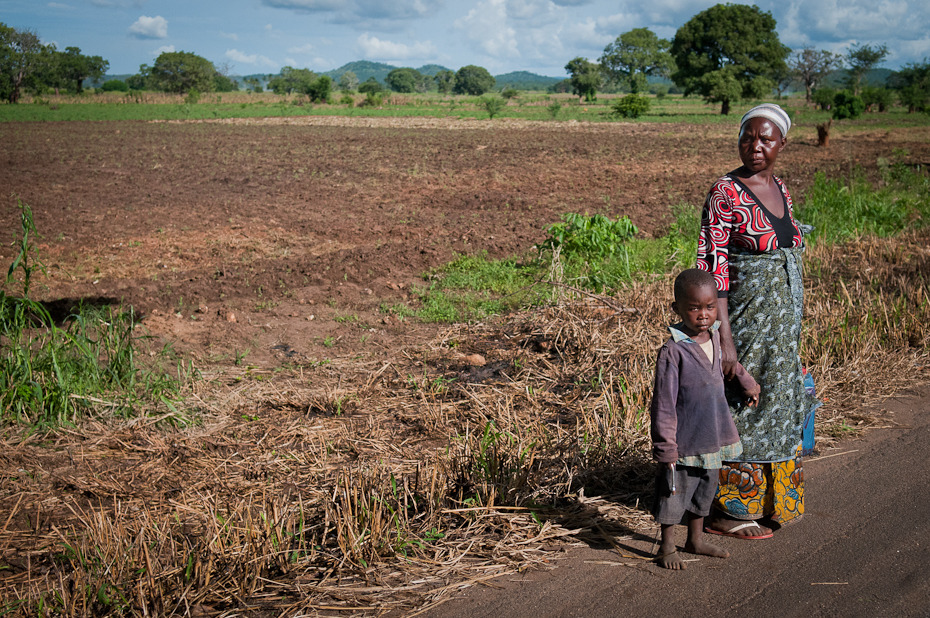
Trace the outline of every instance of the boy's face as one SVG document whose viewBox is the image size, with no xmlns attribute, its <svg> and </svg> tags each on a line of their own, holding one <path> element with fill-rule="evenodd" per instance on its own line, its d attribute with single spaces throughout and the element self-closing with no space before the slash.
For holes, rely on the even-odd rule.
<svg viewBox="0 0 930 618">
<path fill-rule="evenodd" d="M 715 322 L 717 318 L 717 292 L 714 286 L 704 285 L 685 289 L 683 296 L 672 303 L 672 309 L 682 320 L 686 334 L 693 337 L 698 334 L 705 333 Z"/>
</svg>

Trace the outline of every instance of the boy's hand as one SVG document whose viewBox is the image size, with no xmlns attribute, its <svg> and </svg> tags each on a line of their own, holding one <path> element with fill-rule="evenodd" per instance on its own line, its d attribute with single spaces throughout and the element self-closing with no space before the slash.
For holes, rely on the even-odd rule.
<svg viewBox="0 0 930 618">
<path fill-rule="evenodd" d="M 752 407 L 756 406 L 758 404 L 761 391 L 761 387 L 756 383 L 752 388 L 746 389 L 744 394 L 746 405 Z"/>
</svg>

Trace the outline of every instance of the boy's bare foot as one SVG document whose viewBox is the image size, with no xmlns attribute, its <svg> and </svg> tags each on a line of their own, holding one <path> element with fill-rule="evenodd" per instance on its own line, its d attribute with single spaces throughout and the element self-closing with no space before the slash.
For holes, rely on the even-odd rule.
<svg viewBox="0 0 930 618">
<path fill-rule="evenodd" d="M 661 555 L 657 557 L 657 561 L 662 567 L 673 570 L 682 570 L 687 568 L 687 566 L 677 551 L 673 551 L 670 553 Z"/>
<path fill-rule="evenodd" d="M 753 521 L 743 521 L 726 518 L 717 517 L 708 519 L 704 531 L 708 533 L 739 538 L 752 539 L 760 539 L 771 538 L 773 534 L 772 530 Z"/>
<path fill-rule="evenodd" d="M 726 549 L 720 547 L 706 542 L 702 540 L 695 542 L 691 540 L 688 540 L 685 545 L 684 550 L 694 554 L 720 558 L 728 558 L 730 554 Z"/>
</svg>

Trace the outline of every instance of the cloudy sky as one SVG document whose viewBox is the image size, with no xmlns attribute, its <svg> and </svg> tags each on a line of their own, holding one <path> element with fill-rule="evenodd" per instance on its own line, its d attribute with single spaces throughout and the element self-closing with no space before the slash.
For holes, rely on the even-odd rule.
<svg viewBox="0 0 930 618">
<path fill-rule="evenodd" d="M 187 51 L 201 55 L 233 74 L 276 73 L 285 65 L 327 72 L 353 60 L 368 60 L 413 67 L 436 63 L 455 70 L 468 63 L 483 66 L 495 75 L 521 69 L 562 78 L 566 62 L 579 55 L 596 61 L 607 44 L 626 31 L 644 26 L 670 40 L 679 26 L 716 2 L 697 0 L 313 0 L 0 0 L 0 22 L 15 28 L 35 30 L 45 43 L 79 47 L 84 54 L 101 56 L 110 61 L 110 74 L 136 73 L 140 64 L 151 64 L 161 51 Z M 755 4 L 775 17 L 781 42 L 796 50 L 809 46 L 844 54 L 852 44 L 887 45 L 890 53 L 882 67 L 893 69 L 930 58 L 930 2 L 925 0 L 760 0 Z"/>
</svg>

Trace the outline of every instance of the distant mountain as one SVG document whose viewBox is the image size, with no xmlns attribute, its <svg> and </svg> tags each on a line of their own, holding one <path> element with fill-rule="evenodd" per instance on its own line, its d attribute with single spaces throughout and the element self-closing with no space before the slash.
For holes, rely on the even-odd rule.
<svg viewBox="0 0 930 618">
<path fill-rule="evenodd" d="M 400 67 L 384 63 L 367 61 L 355 61 L 346 64 L 336 69 L 322 73 L 331 77 L 337 82 L 344 73 L 351 70 L 356 76 L 361 84 L 373 76 L 379 82 L 384 84 L 386 76 L 393 70 Z"/>
<path fill-rule="evenodd" d="M 416 70 L 422 74 L 430 76 L 434 76 L 441 71 L 452 70 L 444 66 L 433 64 L 425 65 L 420 67 Z"/>
<path fill-rule="evenodd" d="M 544 76 L 525 71 L 517 71 L 495 76 L 495 90 L 507 88 L 513 88 L 519 90 L 546 90 L 550 86 L 563 80 L 565 78 Z"/>
<path fill-rule="evenodd" d="M 887 80 L 894 71 L 888 69 L 880 68 L 871 70 L 863 77 L 863 85 L 880 87 L 886 86 Z M 841 89 L 845 87 L 848 76 L 848 70 L 844 69 L 839 69 L 831 72 L 825 80 L 823 85 L 827 87 Z"/>
</svg>

